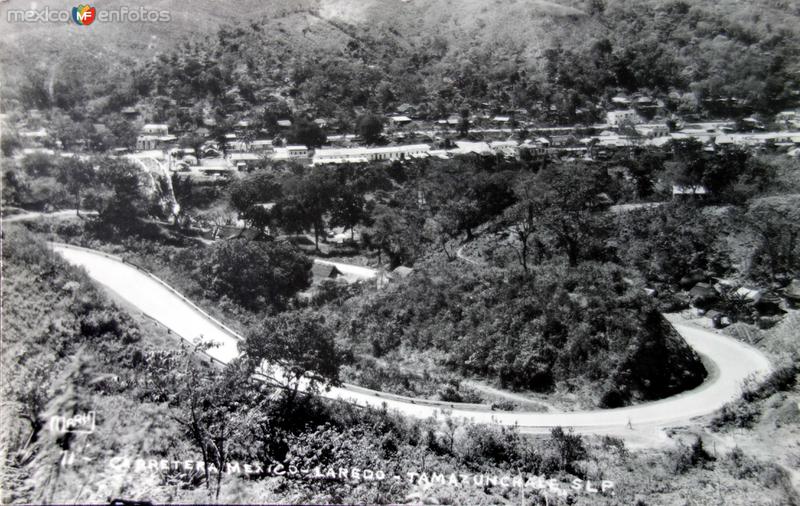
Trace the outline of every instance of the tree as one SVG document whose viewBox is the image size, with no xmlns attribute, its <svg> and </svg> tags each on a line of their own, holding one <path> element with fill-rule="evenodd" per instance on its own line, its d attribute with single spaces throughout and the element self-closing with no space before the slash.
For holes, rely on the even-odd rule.
<svg viewBox="0 0 800 506">
<path fill-rule="evenodd" d="M 363 139 L 366 144 L 375 144 L 380 141 L 383 130 L 383 122 L 381 118 L 373 114 L 366 114 L 360 117 L 359 117 L 356 123 L 356 130 Z"/>
<path fill-rule="evenodd" d="M 201 148 L 205 142 L 205 138 L 202 136 L 195 133 L 187 133 L 182 136 L 179 140 L 180 147 L 193 150 L 198 161 L 202 156 Z"/>
<path fill-rule="evenodd" d="M 177 352 L 168 352 L 167 356 L 151 358 L 144 364 L 150 390 L 156 392 L 160 401 L 164 399 L 173 407 L 172 417 L 183 429 L 191 442 L 202 456 L 206 487 L 219 499 L 222 477 L 226 472 L 233 453 L 242 451 L 241 446 L 248 438 L 254 427 L 265 417 L 269 402 L 269 392 L 252 376 L 252 371 L 245 369 L 243 362 L 235 361 L 223 368 L 201 361 L 200 355 L 211 346 L 201 342 L 192 348 L 185 348 Z"/>
<path fill-rule="evenodd" d="M 695 271 L 715 271 L 719 276 L 723 274 L 730 262 L 726 254 L 721 249 L 718 237 L 721 227 L 712 219 L 702 213 L 698 213 L 695 207 L 681 203 L 671 203 L 651 209 L 646 209 L 623 213 L 617 216 L 616 241 L 620 246 L 616 251 L 621 263 L 635 267 L 648 281 L 660 283 L 678 283 L 681 278 Z"/>
<path fill-rule="evenodd" d="M 605 224 L 598 196 L 601 191 L 599 177 L 599 173 L 593 173 L 591 167 L 565 167 L 550 167 L 539 172 L 533 182 L 537 189 L 528 193 L 527 202 L 530 207 L 526 210 L 523 203 L 523 222 L 527 221 L 525 214 L 531 215 L 535 210 L 538 233 L 542 235 L 545 243 L 550 243 L 554 249 L 563 251 L 566 255 L 570 266 L 575 267 L 582 258 L 594 258 L 603 245 Z"/>
<path fill-rule="evenodd" d="M 34 153 L 25 156 L 21 162 L 21 170 L 28 176 L 34 178 L 42 178 L 52 176 L 56 174 L 59 160 L 56 157 L 42 153 Z"/>
<path fill-rule="evenodd" d="M 46 421 L 45 412 L 49 400 L 51 383 L 43 378 L 50 378 L 55 369 L 55 363 L 51 353 L 44 348 L 36 346 L 26 353 L 19 357 L 19 363 L 24 365 L 17 374 L 13 375 L 13 380 L 4 385 L 3 395 L 8 401 L 17 402 L 19 409 L 19 416 L 29 423 L 31 432 L 28 438 L 28 445 L 36 442 L 41 431 L 45 427 Z"/>
<path fill-rule="evenodd" d="M 574 434 L 572 430 L 565 433 L 561 427 L 554 427 L 551 431 L 550 445 L 554 447 L 555 452 L 558 458 L 558 468 L 563 471 L 568 470 L 574 473 L 576 472 L 574 466 L 576 462 L 585 458 L 587 453 L 584 443 L 580 435 Z"/>
<path fill-rule="evenodd" d="M 4 128 L 3 134 L 0 137 L 0 150 L 3 156 L 9 158 L 13 155 L 14 151 L 21 147 L 21 143 L 16 131 L 10 128 Z"/>
<path fill-rule="evenodd" d="M 606 6 L 605 0 L 591 0 L 589 4 L 589 11 L 590 15 L 595 16 L 600 16 L 604 13 Z"/>
<path fill-rule="evenodd" d="M 105 123 L 109 130 L 113 134 L 116 146 L 131 149 L 135 147 L 137 138 L 139 133 L 139 129 L 137 124 L 119 114 L 115 114 L 105 118 Z"/>
<path fill-rule="evenodd" d="M 443 223 L 449 223 L 458 232 L 466 232 L 466 241 L 472 240 L 473 236 L 472 231 L 474 227 L 480 224 L 480 211 L 478 203 L 471 195 L 464 195 L 464 196 L 450 200 L 444 203 L 439 215 Z"/>
<path fill-rule="evenodd" d="M 636 123 L 629 119 L 625 119 L 619 124 L 618 128 L 619 134 L 628 137 L 632 142 L 636 144 L 641 144 L 642 136 L 636 128 Z"/>
<path fill-rule="evenodd" d="M 326 325 L 322 317 L 307 313 L 284 313 L 264 320 L 260 325 L 248 332 L 240 347 L 250 370 L 257 374 L 263 374 L 273 383 L 285 389 L 287 406 L 290 410 L 300 388 L 315 393 L 320 386 L 337 385 L 340 363 L 339 353 L 336 349 L 332 330 Z"/>
<path fill-rule="evenodd" d="M 283 196 L 274 210 L 275 220 L 280 224 L 280 228 L 286 233 L 291 234 L 299 234 L 304 232 L 313 226 L 313 220 L 303 203 L 294 195 Z"/>
<path fill-rule="evenodd" d="M 321 146 L 326 142 L 327 137 L 321 127 L 315 123 L 301 118 L 294 123 L 288 137 L 289 143 L 301 144 L 311 148 L 316 148 Z"/>
<path fill-rule="evenodd" d="M 264 172 L 257 172 L 247 176 L 231 185 L 229 196 L 231 207 L 236 210 L 241 218 L 247 221 L 250 225 L 263 231 L 271 222 L 273 215 L 263 204 L 274 203 L 279 200 L 282 194 L 281 185 L 272 174 Z"/>
<path fill-rule="evenodd" d="M 746 224 L 755 235 L 756 241 L 756 246 L 751 256 L 749 270 L 750 275 L 756 278 L 762 278 L 773 280 L 782 276 L 797 277 L 800 273 L 800 204 L 800 199 L 793 197 L 775 197 L 768 199 L 763 199 L 751 205 L 745 216 Z"/>
<path fill-rule="evenodd" d="M 96 177 L 99 187 L 86 197 L 90 207 L 98 210 L 100 221 L 107 225 L 111 225 L 121 230 L 129 229 L 136 224 L 139 219 L 147 214 L 149 200 L 146 195 L 143 180 L 145 176 L 135 163 L 125 159 L 114 159 L 108 158 L 100 161 Z"/>
<path fill-rule="evenodd" d="M 639 199 L 645 199 L 652 195 L 654 188 L 654 181 L 662 172 L 664 168 L 664 163 L 663 159 L 660 155 L 649 150 L 639 154 L 634 161 L 629 164 L 629 168 L 636 190 L 636 194 Z"/>
<path fill-rule="evenodd" d="M 2 196 L 3 202 L 7 205 L 18 205 L 22 204 L 30 190 L 23 175 L 17 170 L 9 168 L 4 168 L 2 175 Z"/>
<path fill-rule="evenodd" d="M 52 104 L 51 88 L 48 84 L 48 73 L 47 68 L 43 65 L 25 66 L 22 80 L 19 86 L 19 96 L 21 101 L 27 108 L 34 109 L 48 109 Z"/>
<path fill-rule="evenodd" d="M 701 143 L 695 139 L 691 138 L 689 139 L 673 140 L 671 142 L 673 161 L 670 163 L 673 183 L 682 186 L 696 187 L 704 184 L 707 158 Z"/>
<path fill-rule="evenodd" d="M 217 115 L 215 124 L 211 130 L 211 136 L 217 144 L 218 148 L 222 152 L 223 156 L 226 156 L 228 151 L 229 143 L 227 135 L 231 133 L 233 126 L 233 122 L 228 118 L 221 115 Z"/>
<path fill-rule="evenodd" d="M 86 163 L 75 157 L 71 157 L 63 160 L 59 165 L 59 171 L 57 179 L 67 190 L 75 199 L 76 214 L 80 217 L 81 194 L 85 191 L 91 191 L 96 178 L 95 169 L 88 163 Z"/>
<path fill-rule="evenodd" d="M 294 247 L 282 242 L 248 241 L 241 238 L 217 242 L 205 250 L 197 260 L 197 280 L 213 299 L 218 299 L 225 296 L 251 310 L 263 310 L 269 308 L 281 308 L 285 306 L 288 299 L 298 291 L 309 287 L 309 272 L 313 263 Z"/>
<path fill-rule="evenodd" d="M 365 245 L 378 250 L 379 256 L 382 251 L 389 257 L 390 269 L 413 262 L 420 244 L 423 234 L 425 221 L 423 216 L 418 213 L 400 210 L 385 206 L 378 206 L 375 211 L 372 226 L 361 235 Z"/>
<path fill-rule="evenodd" d="M 281 220 L 281 226 L 288 230 L 296 231 L 312 229 L 314 233 L 316 250 L 319 250 L 319 237 L 325 233 L 326 226 L 325 221 L 326 214 L 331 210 L 333 199 L 337 189 L 336 185 L 329 172 L 321 168 L 317 167 L 303 174 L 290 177 L 284 182 L 283 191 L 286 198 L 278 202 L 276 214 Z"/>
<path fill-rule="evenodd" d="M 449 246 L 450 240 L 456 237 L 459 232 L 457 225 L 448 215 L 440 213 L 431 218 L 427 219 L 424 224 L 423 233 L 424 238 L 429 242 L 434 244 L 438 244 L 448 261 L 454 260 L 456 256 Z"/>
<path fill-rule="evenodd" d="M 362 192 L 353 184 L 347 184 L 339 190 L 338 194 L 333 198 L 331 209 L 331 225 L 336 226 L 342 226 L 351 231 L 351 240 L 354 239 L 354 230 L 357 225 L 362 224 L 368 224 L 370 217 L 370 209 L 372 206 L 366 200 Z"/>
<path fill-rule="evenodd" d="M 469 116 L 470 114 L 468 109 L 465 108 L 460 111 L 460 119 L 458 125 L 459 136 L 463 138 L 467 137 L 469 133 L 470 123 Z"/>
<path fill-rule="evenodd" d="M 178 172 L 173 172 L 171 176 L 170 175 L 172 190 L 176 200 L 180 206 L 181 213 L 185 213 L 193 206 L 193 199 L 194 185 L 190 176 L 188 176 L 182 178 Z"/>
<path fill-rule="evenodd" d="M 537 240 L 535 236 L 538 224 L 537 220 L 540 212 L 539 201 L 528 198 L 524 198 L 508 209 L 505 214 L 505 221 L 509 223 L 512 236 L 512 247 L 516 254 L 521 267 L 526 274 L 530 272 L 530 261 L 532 254 L 540 255 L 543 249 L 541 241 Z"/>
</svg>

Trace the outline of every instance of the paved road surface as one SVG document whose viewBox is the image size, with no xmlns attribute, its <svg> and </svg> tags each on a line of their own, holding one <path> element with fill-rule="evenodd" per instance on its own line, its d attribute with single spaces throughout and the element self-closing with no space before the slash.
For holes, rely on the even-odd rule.
<svg viewBox="0 0 800 506">
<path fill-rule="evenodd" d="M 561 413 L 503 412 L 471 407 L 456 407 L 447 410 L 454 417 L 470 419 L 476 422 L 516 425 L 524 432 L 544 432 L 555 426 L 574 427 L 576 431 L 586 433 L 619 432 L 632 427 L 659 428 L 687 423 L 691 418 L 711 413 L 739 395 L 742 381 L 752 375 L 759 377 L 770 372 L 770 362 L 757 350 L 736 340 L 705 330 L 676 322 L 678 317 L 668 317 L 689 345 L 705 358 L 710 370 L 709 379 L 698 388 L 664 400 L 619 409 Z M 209 317 L 171 288 L 148 274 L 101 253 L 54 244 L 54 249 L 71 263 L 85 268 L 91 277 L 173 331 L 188 339 L 200 337 L 220 342 L 221 346 L 208 351 L 211 356 L 226 363 L 238 354 L 237 335 Z M 333 388 L 325 396 L 378 407 L 385 403 L 386 407 L 406 415 L 421 418 L 442 415 L 442 406 L 418 400 L 357 388 Z"/>
<path fill-rule="evenodd" d="M 75 209 L 68 210 L 63 210 L 46 213 L 42 212 L 28 212 L 28 211 L 21 213 L 3 217 L 1 222 L 8 223 L 27 221 L 42 218 L 58 218 L 77 217 L 77 213 Z M 96 215 L 97 211 L 85 210 L 81 210 L 81 216 Z"/>
</svg>

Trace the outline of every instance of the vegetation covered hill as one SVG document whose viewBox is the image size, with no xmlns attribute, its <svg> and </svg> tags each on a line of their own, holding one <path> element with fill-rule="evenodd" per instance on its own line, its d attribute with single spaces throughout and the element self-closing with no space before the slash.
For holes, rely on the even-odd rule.
<svg viewBox="0 0 800 506">
<path fill-rule="evenodd" d="M 349 300 L 341 317 L 340 333 L 360 349 L 379 357 L 409 350 L 439 352 L 443 365 L 462 374 L 488 377 L 504 388 L 549 392 L 557 387 L 594 396 L 594 404 L 604 407 L 618 407 L 634 401 L 662 398 L 698 386 L 706 375 L 698 357 L 662 318 L 640 289 L 626 282 L 621 268 L 611 265 L 583 263 L 576 269 L 550 265 L 539 266 L 528 276 L 496 270 L 481 271 L 462 263 L 423 263 L 406 282 L 378 294 L 369 293 L 364 300 Z"/>
<path fill-rule="evenodd" d="M 688 114 L 704 112 L 731 115 L 773 112 L 798 101 L 798 8 L 789 2 L 760 2 L 758 6 L 737 2 L 632 2 L 621 0 L 577 2 L 527 2 L 511 0 L 476 2 L 375 0 L 361 3 L 340 0 L 285 2 L 253 3 L 226 10 L 208 2 L 183 4 L 161 1 L 147 7 L 169 9 L 170 23 L 100 24 L 87 27 L 47 24 L 14 24 L 0 37 L 7 111 L 16 107 L 60 108 L 77 121 L 90 116 L 96 120 L 139 102 L 149 118 L 185 128 L 197 127 L 209 113 L 219 120 L 248 118 L 258 127 L 271 126 L 275 116 L 307 115 L 339 119 L 342 127 L 350 130 L 358 108 L 388 112 L 405 103 L 417 106 L 419 115 L 437 118 L 464 109 L 502 111 L 525 109 L 546 122 L 597 121 L 602 115 L 601 105 L 617 92 L 639 92 L 666 98 L 668 110 Z"/>
</svg>

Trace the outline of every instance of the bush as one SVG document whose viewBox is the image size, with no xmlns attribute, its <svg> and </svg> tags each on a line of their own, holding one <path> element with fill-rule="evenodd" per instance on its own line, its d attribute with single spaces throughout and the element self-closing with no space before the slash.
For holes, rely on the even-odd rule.
<svg viewBox="0 0 800 506">
<path fill-rule="evenodd" d="M 541 459 L 520 435 L 515 430 L 504 427 L 477 425 L 465 425 L 456 430 L 454 436 L 454 450 L 457 457 L 466 465 L 474 469 L 480 469 L 488 463 L 504 463 L 523 472 L 533 472 L 540 468 Z"/>
<path fill-rule="evenodd" d="M 517 407 L 516 403 L 510 400 L 504 400 L 496 402 L 491 404 L 491 410 L 508 411 L 513 411 Z"/>
<path fill-rule="evenodd" d="M 757 406 L 748 402 L 738 401 L 724 405 L 719 413 L 710 422 L 712 429 L 719 431 L 726 427 L 747 428 L 752 428 L 760 418 L 760 412 Z"/>
<path fill-rule="evenodd" d="M 705 450 L 701 437 L 697 437 L 695 441 L 688 446 L 679 440 L 677 449 L 673 450 L 669 453 L 670 459 L 674 464 L 674 472 L 677 474 L 682 474 L 698 466 L 703 466 L 716 459 Z"/>
<path fill-rule="evenodd" d="M 742 396 L 745 401 L 750 402 L 765 399 L 778 392 L 790 391 L 797 383 L 797 376 L 800 371 L 800 364 L 794 363 L 787 366 L 782 367 L 774 371 L 758 386 L 752 389 L 746 389 Z"/>
<path fill-rule="evenodd" d="M 551 452 L 551 463 L 556 465 L 556 469 L 544 469 L 545 474 L 551 473 L 555 470 L 562 471 L 566 471 L 579 476 L 582 474 L 576 465 L 578 461 L 585 459 L 588 453 L 581 436 L 576 434 L 571 430 L 566 432 L 560 427 L 556 427 L 551 430 L 551 438 L 548 444 Z"/>
<path fill-rule="evenodd" d="M 763 469 L 755 460 L 749 457 L 739 448 L 735 447 L 728 454 L 725 459 L 725 464 L 728 468 L 731 474 L 737 479 L 746 479 L 751 480 L 759 476 Z"/>
</svg>

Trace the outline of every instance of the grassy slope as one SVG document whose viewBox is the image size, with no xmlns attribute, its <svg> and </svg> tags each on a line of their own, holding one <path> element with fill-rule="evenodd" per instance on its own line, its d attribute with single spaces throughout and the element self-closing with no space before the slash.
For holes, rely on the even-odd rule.
<svg viewBox="0 0 800 506">
<path fill-rule="evenodd" d="M 147 320 L 132 322 L 143 341 L 122 345 L 111 337 L 115 321 L 123 328 L 131 324 L 92 284 L 85 276 L 56 259 L 51 267 L 22 262 L 16 257 L 5 257 L 3 268 L 3 316 L 2 379 L 4 396 L 10 408 L 4 410 L 4 427 L 10 427 L 0 442 L 3 452 L 12 452 L 3 469 L 4 493 L 2 502 L 25 500 L 29 502 L 105 502 L 112 496 L 129 494 L 131 487 L 125 476 L 109 471 L 107 463 L 112 456 L 141 454 L 164 455 L 171 451 L 186 453 L 186 448 L 177 436 L 178 430 L 162 406 L 136 400 L 129 392 L 107 385 L 111 374 L 121 372 L 110 367 L 108 362 L 115 352 L 125 362 L 133 350 L 173 349 L 177 342 L 163 330 Z M 37 382 L 42 384 L 47 401 L 41 416 L 46 420 L 53 415 L 93 409 L 97 415 L 97 430 L 92 434 L 79 435 L 67 443 L 60 441 L 46 427 L 30 445 L 25 445 L 29 432 L 29 425 L 13 415 L 23 406 L 12 401 L 16 392 Z M 98 322 L 105 319 L 109 333 L 95 341 L 82 335 L 81 326 L 90 321 Z M 68 468 L 58 466 L 62 448 L 67 448 L 78 456 L 77 464 Z M 137 481 L 137 493 L 146 494 L 160 483 L 153 477 Z M 77 347 L 59 348 L 56 343 L 63 338 Z M 45 377 L 37 376 L 36 368 L 44 366 Z M 91 314 L 81 323 L 78 314 Z M 6 231 L 6 249 L 12 232 Z"/>
</svg>

